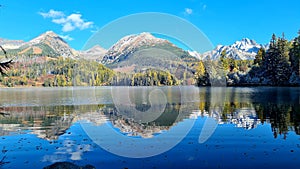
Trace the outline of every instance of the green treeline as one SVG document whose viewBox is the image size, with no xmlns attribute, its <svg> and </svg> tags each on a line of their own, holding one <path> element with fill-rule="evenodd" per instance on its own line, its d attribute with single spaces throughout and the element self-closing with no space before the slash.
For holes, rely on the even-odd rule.
<svg viewBox="0 0 300 169">
<path fill-rule="evenodd" d="M 69 58 L 65 58 L 61 57 L 57 58 L 40 57 L 26 62 L 15 62 L 12 68 L 6 71 L 7 76 L 0 76 L 0 85 L 9 87 L 20 86 L 43 86 L 47 87 L 58 86 L 95 86 L 108 85 L 114 75 L 113 71 L 98 63 L 93 61 L 83 60 L 76 60 Z"/>
<path fill-rule="evenodd" d="M 210 66 L 211 65 L 218 67 L 223 70 L 218 76 L 225 76 L 227 85 L 256 85 L 279 86 L 300 86 L 300 68 L 299 64 L 300 54 L 300 30 L 298 36 L 291 41 L 286 40 L 283 33 L 282 37 L 277 37 L 273 34 L 269 47 L 266 51 L 262 47 L 258 52 L 254 60 L 235 60 L 226 56 L 226 51 L 222 51 L 220 61 L 213 61 L 209 60 L 205 61 L 200 61 L 197 69 L 195 75 L 195 84 L 198 86 L 207 86 L 211 85 L 211 79 L 217 78 Z"/>
<path fill-rule="evenodd" d="M 119 73 L 121 72 L 116 73 L 111 82 L 111 85 L 116 86 L 167 86 L 178 85 L 182 82 L 179 80 L 172 74 L 168 71 L 159 70 L 151 69 L 147 69 L 147 70 L 134 73 Z"/>
<path fill-rule="evenodd" d="M 23 86 L 36 86 L 53 87 L 76 86 L 92 86 L 115 85 L 147 86 L 176 85 L 180 84 L 179 83 L 178 79 L 168 71 L 149 69 L 145 71 L 131 74 L 126 74 L 116 73 L 112 70 L 97 62 L 82 59 L 78 60 L 60 57 L 59 58 L 39 57 L 31 58 L 26 61 L 18 61 L 13 64 L 13 68 L 7 70 L 6 72 L 7 76 L 0 76 L 0 85 L 8 87 Z"/>
<path fill-rule="evenodd" d="M 131 86 L 154 86 L 167 85 L 169 86 L 178 84 L 178 81 L 175 76 L 171 74 L 172 73 L 166 71 L 162 71 L 152 70 L 151 69 L 141 73 L 136 73 L 132 76 L 131 81 Z"/>
</svg>

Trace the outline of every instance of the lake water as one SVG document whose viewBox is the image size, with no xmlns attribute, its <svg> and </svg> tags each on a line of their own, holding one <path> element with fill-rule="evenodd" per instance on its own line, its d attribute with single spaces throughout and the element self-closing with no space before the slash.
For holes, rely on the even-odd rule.
<svg viewBox="0 0 300 169">
<path fill-rule="evenodd" d="M 101 168 L 213 168 L 299 168 L 300 161 L 300 88 L 261 87 L 257 88 L 198 88 L 190 86 L 182 87 L 176 86 L 174 87 L 84 87 L 54 88 L 0 89 L 0 168 L 42 168 L 58 162 L 68 162 L 78 166 Z"/>
</svg>

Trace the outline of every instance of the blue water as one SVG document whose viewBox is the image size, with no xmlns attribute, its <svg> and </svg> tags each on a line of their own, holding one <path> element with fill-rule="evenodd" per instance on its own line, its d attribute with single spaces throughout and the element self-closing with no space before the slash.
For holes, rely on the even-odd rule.
<svg viewBox="0 0 300 169">
<path fill-rule="evenodd" d="M 79 94 L 80 88 L 70 89 L 52 89 L 54 94 L 50 95 L 46 98 L 42 95 L 42 105 L 30 104 L 30 97 L 37 98 L 45 89 L 38 90 L 35 94 L 30 92 L 26 94 L 25 89 L 18 92 L 7 90 L 0 93 L 5 92 L 6 99 L 0 98 L 1 111 L 9 114 L 0 117 L 0 160 L 3 158 L 0 168 L 42 168 L 57 162 L 70 162 L 79 166 L 91 165 L 97 168 L 230 168 L 296 168 L 300 167 L 299 102 L 299 88 L 259 88 L 209 89 L 195 88 L 189 89 L 188 99 L 183 102 L 184 94 L 181 95 L 181 104 L 177 104 L 171 96 L 178 95 L 178 88 L 160 88 L 166 94 L 167 105 L 160 117 L 148 123 L 141 123 L 136 120 L 142 120 L 135 108 L 135 104 L 122 107 L 111 99 L 109 88 L 95 88 L 85 89 L 86 95 L 81 95 L 82 99 L 88 99 L 94 101 L 89 104 L 84 100 L 73 105 L 68 100 L 74 100 L 74 92 Z M 155 88 L 148 88 L 144 90 L 139 89 L 133 90 L 138 103 L 141 99 L 138 93 L 148 94 Z M 20 102 L 16 101 L 11 104 L 8 92 L 14 100 L 16 94 L 24 96 L 28 100 Z M 64 100 L 50 98 L 64 91 Z M 145 111 L 149 110 L 150 98 L 146 97 Z M 87 91 L 94 93 L 90 98 Z M 79 100 L 78 94 L 75 100 Z M 180 92 L 186 90 L 181 88 Z M 130 99 L 135 100 L 131 95 Z"/>
</svg>

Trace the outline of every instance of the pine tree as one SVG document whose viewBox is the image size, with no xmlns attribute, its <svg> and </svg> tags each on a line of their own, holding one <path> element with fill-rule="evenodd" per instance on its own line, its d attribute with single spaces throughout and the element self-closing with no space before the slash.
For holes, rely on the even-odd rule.
<svg viewBox="0 0 300 169">
<path fill-rule="evenodd" d="M 300 59 L 300 31 L 299 29 L 298 36 L 299 37 L 297 37 L 293 40 L 292 47 L 291 47 L 289 55 L 290 59 L 289 58 L 291 65 L 292 71 L 296 73 L 296 75 L 300 76 L 300 67 L 299 63 Z"/>
<path fill-rule="evenodd" d="M 288 42 L 285 38 L 285 36 L 283 32 L 282 34 L 282 38 L 278 38 L 278 45 L 279 51 L 281 56 L 287 58 L 285 59 L 289 60 L 289 51 Z"/>
<path fill-rule="evenodd" d="M 278 57 L 278 63 L 276 69 L 275 68 L 276 74 L 276 83 L 279 85 L 288 84 L 288 81 L 291 73 L 290 69 L 289 56 L 289 52 L 288 43 L 286 39 L 285 40 L 284 32 L 282 35 L 282 38 L 279 38 L 278 43 L 279 54 Z"/>
<path fill-rule="evenodd" d="M 270 80 L 270 84 L 273 85 L 282 85 L 287 84 L 289 79 L 290 73 L 289 65 L 286 54 L 287 47 L 287 43 L 285 39 L 283 38 L 276 38 L 275 34 L 273 34 L 272 37 L 269 50 L 266 53 L 266 57 L 262 59 L 263 63 L 263 69 L 262 69 L 264 72 L 263 76 L 268 79 Z"/>
</svg>

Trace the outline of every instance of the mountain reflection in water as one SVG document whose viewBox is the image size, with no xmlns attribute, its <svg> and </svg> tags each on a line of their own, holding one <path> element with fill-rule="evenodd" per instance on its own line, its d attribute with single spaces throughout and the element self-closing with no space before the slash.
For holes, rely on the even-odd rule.
<svg viewBox="0 0 300 169">
<path fill-rule="evenodd" d="M 102 125 L 106 123 L 111 123 L 114 128 L 125 135 L 144 138 L 150 138 L 160 133 L 167 131 L 185 119 L 207 117 L 213 118 L 219 125 L 226 124 L 233 124 L 237 127 L 240 127 L 248 130 L 255 128 L 260 124 L 271 123 L 271 131 L 275 139 L 279 134 L 286 138 L 288 131 L 294 131 L 298 136 L 300 132 L 300 118 L 299 91 L 287 88 L 279 88 L 275 90 L 271 88 L 258 89 L 254 88 L 228 88 L 224 89 L 202 88 L 197 93 L 193 93 L 197 99 L 182 104 L 180 99 L 174 99 L 173 95 L 177 95 L 177 93 L 167 91 L 168 101 L 159 117 L 152 121 L 144 123 L 140 121 L 138 115 L 133 113 L 135 109 L 143 112 L 147 111 L 152 106 L 162 107 L 159 104 L 151 105 L 147 99 L 138 97 L 144 97 L 137 92 L 132 94 L 137 100 L 130 105 L 123 105 L 116 108 L 114 104 L 88 104 L 84 105 L 22 106 L 11 106 L 1 107 L 0 112 L 0 135 L 14 135 L 29 130 L 31 134 L 36 134 L 38 137 L 49 140 L 54 140 L 64 133 L 74 122 L 81 121 L 89 122 L 96 126 Z"/>
</svg>

